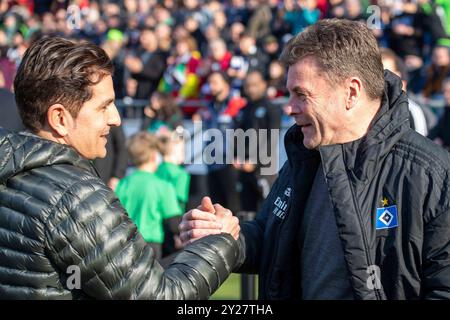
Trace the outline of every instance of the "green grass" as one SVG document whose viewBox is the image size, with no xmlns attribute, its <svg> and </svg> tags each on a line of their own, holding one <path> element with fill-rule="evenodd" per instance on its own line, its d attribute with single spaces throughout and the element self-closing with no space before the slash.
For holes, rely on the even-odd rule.
<svg viewBox="0 0 450 320">
<path fill-rule="evenodd" d="M 212 295 L 210 299 L 213 300 L 239 300 L 241 297 L 241 285 L 240 280 L 241 282 L 241 276 L 238 274 L 236 274 L 232 273 L 217 291 Z"/>
<path fill-rule="evenodd" d="M 240 300 L 241 298 L 241 276 L 242 275 L 233 273 L 228 278 L 216 292 L 212 295 L 210 299 L 213 300 Z"/>
</svg>

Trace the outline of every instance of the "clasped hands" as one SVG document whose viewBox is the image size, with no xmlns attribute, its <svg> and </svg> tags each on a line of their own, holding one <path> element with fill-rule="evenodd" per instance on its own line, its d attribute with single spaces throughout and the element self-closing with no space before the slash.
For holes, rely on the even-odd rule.
<svg viewBox="0 0 450 320">
<path fill-rule="evenodd" d="M 181 223 L 179 224 L 180 238 L 184 246 L 205 236 L 212 234 L 230 233 L 236 241 L 238 239 L 240 230 L 239 219 L 233 215 L 231 211 L 218 204 L 213 205 L 211 199 L 208 197 L 202 197 L 201 205 L 196 208 L 191 210 L 184 214 Z"/>
</svg>

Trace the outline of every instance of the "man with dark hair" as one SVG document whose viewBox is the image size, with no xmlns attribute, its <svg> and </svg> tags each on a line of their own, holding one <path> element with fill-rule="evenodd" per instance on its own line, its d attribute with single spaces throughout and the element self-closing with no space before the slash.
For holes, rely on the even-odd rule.
<svg viewBox="0 0 450 320">
<path fill-rule="evenodd" d="M 447 152 L 410 128 L 407 97 L 402 90 L 401 80 L 391 72 L 383 70 L 380 52 L 374 35 L 363 23 L 333 19 L 320 21 L 295 37 L 284 48 L 281 59 L 288 67 L 287 87 L 290 93 L 288 108 L 297 123 L 286 132 L 285 143 L 288 159 L 281 170 L 268 198 L 254 221 L 242 223 L 239 240 L 241 265 L 234 271 L 259 273 L 259 295 L 264 299 L 450 299 L 450 157 Z M 181 239 L 185 242 L 193 231 L 191 217 L 186 215 L 181 225 Z"/>
<path fill-rule="evenodd" d="M 0 298 L 5 299 L 74 299 L 87 298 L 110 299 L 204 299 L 213 293 L 235 265 L 239 227 L 235 217 L 209 214 L 208 219 L 220 221 L 224 231 L 234 234 L 234 238 L 228 234 L 215 235 L 185 248 L 165 271 L 155 259 L 155 254 L 129 218 L 115 195 L 96 174 L 90 160 L 106 155 L 107 136 L 111 128 L 119 126 L 121 121 L 114 102 L 111 61 L 102 49 L 86 42 L 77 43 L 55 37 L 41 39 L 33 44 L 25 54 L 14 82 L 17 103 L 23 122 L 30 132 L 18 134 L 0 129 Z M 195 209 L 189 215 L 199 217 L 205 214 Z M 210 205 L 206 198 L 203 207 Z"/>
</svg>

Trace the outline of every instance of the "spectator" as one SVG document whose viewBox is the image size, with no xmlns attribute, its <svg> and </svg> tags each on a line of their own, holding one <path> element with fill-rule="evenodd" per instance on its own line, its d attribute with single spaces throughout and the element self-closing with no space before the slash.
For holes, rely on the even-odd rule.
<svg viewBox="0 0 450 320">
<path fill-rule="evenodd" d="M 0 47 L 0 71 L 2 78 L 2 83 L 0 87 L 12 91 L 13 84 L 13 80 L 16 72 L 16 67 L 14 63 L 8 58 L 7 53 L 7 49 L 9 49 L 5 46 L 1 46 L 3 47 Z"/>
<path fill-rule="evenodd" d="M 442 84 L 444 80 L 450 75 L 450 55 L 448 47 L 443 47 L 439 46 L 435 47 L 433 51 L 431 64 L 426 70 L 425 81 L 424 85 L 423 94 L 426 97 L 431 97 L 442 94 Z"/>
<path fill-rule="evenodd" d="M 247 33 L 258 41 L 267 36 L 270 35 L 271 31 L 272 12 L 270 7 L 266 0 L 249 0 L 248 3 L 249 7 L 254 10 L 250 17 L 247 26 Z"/>
<path fill-rule="evenodd" d="M 184 27 L 189 33 L 196 41 L 202 55 L 206 54 L 207 40 L 205 36 L 203 31 L 200 29 L 200 25 L 198 21 L 193 17 L 188 17 L 184 23 Z"/>
<path fill-rule="evenodd" d="M 430 128 L 435 125 L 435 117 L 432 111 L 422 107 L 409 97 L 408 99 L 408 105 L 410 116 L 410 122 L 411 128 L 415 130 L 423 136 L 427 136 Z M 381 52 L 383 67 L 389 70 L 401 78 L 402 82 L 403 90 L 407 92 L 408 75 L 407 74 L 406 67 L 401 59 L 391 50 L 386 48 L 382 48 Z"/>
<path fill-rule="evenodd" d="M 237 97 L 233 97 L 228 77 L 224 73 L 218 72 L 214 72 L 209 75 L 208 82 L 212 99 L 207 109 L 202 112 L 202 116 L 206 129 L 219 129 L 221 133 L 221 137 L 226 137 L 226 130 L 234 128 L 234 120 L 240 110 L 245 104 L 244 99 Z M 237 179 L 237 173 L 231 164 L 226 164 L 227 153 L 231 151 L 225 139 L 222 144 L 218 144 L 223 148 L 216 148 L 211 156 L 215 159 L 214 163 L 208 165 L 207 182 L 210 195 L 213 202 L 227 203 L 227 205 L 234 208 L 235 212 L 239 212 L 239 198 L 236 187 Z"/>
<path fill-rule="evenodd" d="M 215 13 L 214 11 L 213 21 L 213 25 L 218 29 L 220 34 L 220 38 L 225 39 L 223 40 L 228 41 L 230 38 L 230 32 L 228 28 L 227 27 L 227 18 L 224 12 L 225 11 L 216 11 Z"/>
<path fill-rule="evenodd" d="M 239 53 L 234 55 L 231 60 L 230 64 L 230 68 L 228 70 L 228 74 L 232 79 L 232 84 L 233 88 L 240 90 L 242 86 L 244 80 L 247 74 L 252 71 L 257 70 L 261 72 L 266 75 L 269 58 L 263 51 L 257 47 L 256 43 L 256 39 L 248 34 L 244 34 L 241 38 L 239 44 Z"/>
<path fill-rule="evenodd" d="M 137 82 L 137 86 L 136 99 L 148 99 L 156 89 L 166 67 L 166 62 L 163 55 L 158 49 L 158 43 L 154 31 L 150 29 L 146 29 L 142 31 L 140 38 L 140 47 L 136 53 L 136 55 L 128 55 L 125 59 L 125 65 L 131 74 L 131 75 Z"/>
<path fill-rule="evenodd" d="M 320 11 L 317 7 L 317 0 L 285 0 L 285 6 L 286 12 L 284 17 L 285 21 L 292 25 L 292 31 L 294 35 L 298 34 L 305 28 L 310 25 L 316 23 L 320 16 Z"/>
<path fill-rule="evenodd" d="M 159 90 L 167 93 L 171 93 L 182 100 L 192 98 L 198 98 L 200 93 L 200 79 L 196 72 L 201 62 L 201 55 L 198 49 L 195 39 L 191 37 L 179 38 L 176 40 L 175 51 L 173 55 L 169 59 L 169 64 L 167 69 L 164 73 L 162 80 L 159 86 Z"/>
<path fill-rule="evenodd" d="M 156 174 L 158 177 L 172 185 L 175 191 L 178 203 L 183 212 L 185 210 L 189 195 L 190 179 L 190 174 L 180 165 L 184 160 L 184 149 L 183 140 L 178 137 L 175 133 L 168 133 L 160 136 L 159 139 L 159 149 L 163 158 L 162 162 L 157 169 Z M 167 221 L 164 225 L 164 230 L 165 236 L 162 248 L 162 255 L 165 256 L 171 255 L 182 247 L 177 229 L 175 234 Z M 175 224 L 177 227 L 181 220 L 181 216 L 179 216 Z"/>
<path fill-rule="evenodd" d="M 226 44 L 223 39 L 215 39 L 210 42 L 208 46 L 209 48 L 208 52 L 208 56 L 203 60 L 201 66 L 197 70 L 198 75 L 203 78 L 207 78 L 211 72 L 217 72 L 215 71 L 225 72 L 228 70 L 232 58 L 232 54 L 229 50 L 228 52 Z"/>
<path fill-rule="evenodd" d="M 408 68 L 411 68 L 411 64 L 414 64 L 414 60 L 421 58 L 422 54 L 421 48 L 423 47 L 423 19 L 421 15 L 418 11 L 417 6 L 413 2 L 408 4 L 401 4 L 394 16 L 391 18 L 390 25 L 390 48 L 405 61 Z"/>
<path fill-rule="evenodd" d="M 227 46 L 231 52 L 236 52 L 239 50 L 239 46 L 240 40 L 245 31 L 245 27 L 242 23 L 238 22 L 234 22 L 230 27 L 230 38 L 228 44 L 227 42 Z"/>
<path fill-rule="evenodd" d="M 248 9 L 246 6 L 246 1 L 244 0 L 231 0 L 231 4 L 227 7 L 226 11 L 226 15 L 228 20 L 229 25 L 231 25 L 237 22 L 242 24 L 247 22 L 248 21 L 249 13 Z"/>
<path fill-rule="evenodd" d="M 234 166 L 239 172 L 239 178 L 242 188 L 240 193 L 241 207 L 242 211 L 250 211 L 257 212 L 263 200 L 266 198 L 271 187 L 276 178 L 276 175 L 262 175 L 260 171 L 261 166 L 260 159 L 255 156 L 263 154 L 273 159 L 277 153 L 278 147 L 278 138 L 275 145 L 271 146 L 273 129 L 279 130 L 281 123 L 281 109 L 272 104 L 266 95 L 267 89 L 267 83 L 262 74 L 258 71 L 254 71 L 249 73 L 245 80 L 244 91 L 248 101 L 246 106 L 242 108 L 236 118 L 236 123 L 235 128 L 245 130 L 255 130 L 258 135 L 258 141 L 257 146 L 251 146 L 247 140 L 245 146 L 236 146 L 236 148 L 242 148 L 246 151 L 245 158 L 241 159 L 236 159 Z M 266 140 L 260 138 L 261 130 L 267 130 Z"/>
<path fill-rule="evenodd" d="M 264 53 L 268 56 L 269 61 L 273 61 L 278 59 L 280 52 L 280 48 L 279 43 L 276 37 L 272 35 L 268 35 L 270 36 L 265 37 L 263 41 L 263 49 Z"/>
<path fill-rule="evenodd" d="M 344 0 L 330 0 L 330 7 L 329 9 L 327 18 L 344 18 L 345 12 L 345 4 Z"/>
<path fill-rule="evenodd" d="M 113 84 L 117 99 L 122 99 L 126 94 L 125 89 L 123 84 L 126 80 L 126 76 L 127 72 L 125 66 L 126 51 L 123 49 L 124 43 L 124 37 L 122 32 L 116 29 L 112 29 L 107 32 L 106 41 L 102 45 L 102 47 L 108 55 L 112 62 L 114 66 Z"/>
<path fill-rule="evenodd" d="M 156 91 L 151 95 L 150 104 L 144 108 L 145 117 L 141 128 L 151 133 L 155 133 L 171 131 L 182 125 L 183 115 L 180 108 L 175 102 L 174 98 L 170 94 Z"/>
<path fill-rule="evenodd" d="M 450 152 L 450 78 L 446 78 L 443 83 L 443 91 L 445 99 L 445 108 L 443 113 L 436 127 L 432 129 L 428 137 L 433 140 L 438 144 L 442 146 Z"/>
<path fill-rule="evenodd" d="M 162 156 L 162 162 L 157 168 L 156 175 L 162 179 L 170 183 L 174 188 L 176 193 L 177 201 L 181 209 L 185 211 L 189 190 L 190 175 L 181 165 L 184 160 L 184 141 L 179 137 L 177 137 L 175 132 L 167 132 L 169 133 L 160 135 L 159 140 L 159 150 Z"/>
<path fill-rule="evenodd" d="M 170 50 L 172 45 L 172 41 L 171 36 L 172 31 L 171 27 L 167 24 L 158 24 L 155 29 L 155 32 L 159 46 L 160 51 L 165 55 L 163 56 L 167 59 L 168 58 L 170 54 Z"/>
<path fill-rule="evenodd" d="M 120 179 L 122 179 L 125 175 L 128 163 L 128 158 L 125 143 L 125 136 L 122 127 L 111 127 L 107 140 L 108 140 L 106 146 L 107 153 L 105 157 L 95 159 L 93 163 L 101 179 L 102 179 L 114 192 Z"/>
<path fill-rule="evenodd" d="M 270 63 L 269 68 L 269 76 L 267 92 L 267 98 L 272 99 L 282 97 L 287 97 L 288 93 L 285 84 L 286 78 L 286 74 L 284 65 L 279 60 L 275 60 Z"/>
</svg>

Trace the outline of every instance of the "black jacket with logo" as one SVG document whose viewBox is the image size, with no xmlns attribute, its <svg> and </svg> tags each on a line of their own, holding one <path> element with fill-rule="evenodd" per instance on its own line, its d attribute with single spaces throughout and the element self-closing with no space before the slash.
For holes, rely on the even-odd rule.
<svg viewBox="0 0 450 320">
<path fill-rule="evenodd" d="M 73 149 L 67 146 L 41 139 L 31 134 L 17 134 L 0 129 L 0 299 L 80 299 L 84 298 L 107 299 L 204 299 L 209 297 L 226 278 L 235 264 L 239 245 L 230 235 L 226 234 L 206 237 L 185 248 L 165 270 L 156 260 L 154 252 L 144 240 L 134 224 L 128 217 L 115 194 L 97 176 L 90 162 L 83 158 Z M 76 275 L 80 276 L 77 285 Z"/>
<path fill-rule="evenodd" d="M 305 207 L 317 169 L 322 164 L 336 220 L 355 299 L 449 299 L 450 294 L 450 156 L 446 151 L 409 128 L 407 97 L 401 89 L 401 81 L 390 72 L 385 72 L 386 86 L 382 104 L 366 136 L 354 142 L 320 147 L 316 150 L 308 150 L 302 145 L 303 137 L 299 127 L 295 124 L 284 137 L 288 159 L 255 221 L 243 223 L 240 240 L 242 266 L 236 271 L 260 273 L 260 299 L 290 299 L 301 298 L 301 288 L 299 260 L 301 256 L 297 235 Z M 396 206 L 398 214 L 398 227 L 376 230 L 377 209 L 385 206 Z"/>
</svg>

